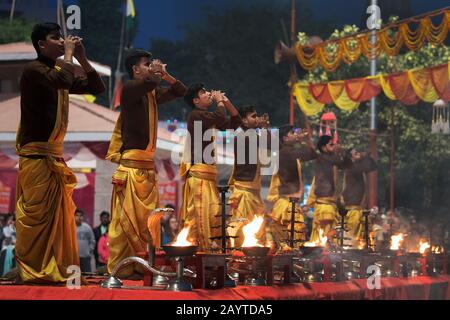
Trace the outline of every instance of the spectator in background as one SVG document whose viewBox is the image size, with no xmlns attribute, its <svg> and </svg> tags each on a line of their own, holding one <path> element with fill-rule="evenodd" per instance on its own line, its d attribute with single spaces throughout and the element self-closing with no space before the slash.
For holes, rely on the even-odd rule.
<svg viewBox="0 0 450 320">
<path fill-rule="evenodd" d="M 107 263 L 109 255 L 109 249 L 108 234 L 107 232 L 101 236 L 98 242 L 97 247 L 98 256 L 98 260 L 100 267 L 104 267 Z M 106 268 L 104 271 L 107 272 Z"/>
<path fill-rule="evenodd" d="M 164 207 L 174 210 L 172 214 L 164 219 L 161 220 L 161 245 L 165 245 L 175 240 L 175 238 L 178 233 L 178 229 L 179 223 L 178 225 L 177 215 L 175 211 L 175 206 L 171 204 L 168 204 Z"/>
<path fill-rule="evenodd" d="M 162 220 L 161 223 L 161 245 L 166 245 L 174 241 L 178 232 L 178 226 L 179 224 L 177 219 L 175 215 L 171 214 L 168 220 Z"/>
<path fill-rule="evenodd" d="M 169 221 L 169 227 L 172 233 L 176 235 L 178 234 L 179 224 L 178 220 L 175 215 L 171 217 Z"/>
<path fill-rule="evenodd" d="M 5 228 L 6 224 L 7 217 L 8 215 L 6 214 L 0 214 L 0 227 L 2 230 L 4 226 Z"/>
<path fill-rule="evenodd" d="M 3 242 L 3 247 L 0 254 L 0 276 L 4 276 L 14 268 L 15 268 L 16 264 L 15 259 L 15 247 L 13 243 L 12 244 L 12 239 L 11 237 L 7 237 Z"/>
<path fill-rule="evenodd" d="M 2 249 L 2 245 L 5 238 L 4 237 L 3 231 L 3 227 L 6 226 L 6 214 L 0 214 L 0 250 Z"/>
<path fill-rule="evenodd" d="M 91 272 L 91 261 L 95 248 L 95 243 L 96 245 L 94 234 L 92 228 L 88 224 L 84 222 L 84 213 L 81 209 L 77 209 L 75 213 L 76 229 L 77 238 L 78 244 L 78 252 L 80 260 L 80 266 L 81 272 Z"/>
<path fill-rule="evenodd" d="M 15 219 L 15 215 L 13 214 L 8 216 L 6 221 L 6 225 L 7 226 L 3 227 L 3 235 L 4 239 L 10 239 L 11 245 L 13 245 L 14 246 L 16 242 L 16 234 Z"/>
<path fill-rule="evenodd" d="M 99 241 L 102 236 L 108 233 L 108 229 L 110 222 L 110 213 L 106 211 L 102 211 L 100 214 L 100 225 L 95 228 L 94 228 L 93 232 L 95 237 L 96 249 L 94 252 L 95 259 L 97 268 L 98 267 L 100 267 L 104 265 L 108 262 L 100 262 L 99 257 Z"/>
</svg>

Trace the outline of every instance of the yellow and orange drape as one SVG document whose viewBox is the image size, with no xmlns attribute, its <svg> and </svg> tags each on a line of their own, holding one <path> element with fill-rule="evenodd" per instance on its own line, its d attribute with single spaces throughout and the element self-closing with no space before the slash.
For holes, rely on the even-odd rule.
<svg viewBox="0 0 450 320">
<path fill-rule="evenodd" d="M 298 83 L 293 86 L 294 94 L 301 109 L 308 116 L 313 116 L 321 112 L 326 104 L 333 104 L 343 111 L 351 111 L 357 108 L 361 102 L 367 101 L 383 92 L 390 100 L 397 100 L 405 105 L 414 105 L 420 100 L 431 103 L 439 99 L 446 101 L 450 100 L 450 61 L 448 63 L 423 69 L 414 69 L 394 74 L 386 75 L 379 74 L 375 76 L 330 82 L 321 84 L 306 84 Z"/>
<path fill-rule="evenodd" d="M 112 219 L 108 230 L 109 244 L 109 256 L 107 268 L 109 273 L 124 259 L 145 251 L 148 241 L 147 221 L 149 214 L 159 206 L 158 179 L 153 159 L 156 148 L 156 142 L 158 118 L 157 102 L 155 97 L 156 91 L 151 91 L 148 95 L 148 105 L 149 141 L 146 150 L 131 149 L 121 152 L 123 142 L 121 133 L 122 113 L 118 118 L 109 147 L 106 159 L 119 164 L 112 178 L 113 188 L 111 203 Z M 120 277 L 131 276 L 134 271 L 139 272 L 143 271 L 138 267 L 129 265 L 119 273 Z"/>
<path fill-rule="evenodd" d="M 450 26 L 450 9 L 444 8 L 421 18 L 412 17 L 402 22 L 387 25 L 377 32 L 376 42 L 372 43 L 372 32 L 370 31 L 338 39 L 326 41 L 316 46 L 304 46 L 299 43 L 296 44 L 295 49 L 297 58 L 301 66 L 306 70 L 312 70 L 320 65 L 327 71 L 333 71 L 340 65 L 342 61 L 347 64 L 351 64 L 355 62 L 363 55 L 368 59 L 373 59 L 384 53 L 389 56 L 396 56 L 404 46 L 410 50 L 415 51 L 421 49 L 426 42 L 437 45 L 442 45 L 447 37 Z M 433 24 L 433 19 L 440 20 Z"/>
<path fill-rule="evenodd" d="M 72 199 L 72 194 L 77 182 L 75 176 L 62 159 L 64 138 L 67 131 L 69 107 L 69 98 L 67 90 L 58 90 L 58 100 L 56 122 L 51 135 L 47 142 L 31 142 L 23 146 L 18 143 L 21 139 L 22 131 L 19 126 L 16 148 L 20 157 L 19 164 L 16 199 L 16 223 L 17 239 L 15 247 L 19 275 L 24 282 L 37 283 L 63 283 L 67 281 L 71 274 L 69 267 L 79 265 L 78 246 L 76 237 L 75 212 L 76 207 Z M 41 156 L 41 158 L 29 158 L 34 156 Z"/>
</svg>

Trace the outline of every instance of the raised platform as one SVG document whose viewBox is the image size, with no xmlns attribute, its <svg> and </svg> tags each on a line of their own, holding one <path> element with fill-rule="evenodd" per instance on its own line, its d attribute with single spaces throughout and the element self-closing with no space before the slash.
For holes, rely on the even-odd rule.
<svg viewBox="0 0 450 320">
<path fill-rule="evenodd" d="M 69 289 L 65 287 L 37 286 L 11 285 L 0 285 L 0 300 L 7 300 L 264 300 L 311 300 L 315 299 L 328 300 L 450 300 L 450 275 L 435 277 L 419 277 L 406 279 L 396 278 L 382 278 L 380 289 L 371 290 L 367 288 L 367 281 L 363 279 L 337 283 L 332 282 L 320 283 L 310 283 L 259 287 L 239 286 L 235 288 L 229 288 L 214 290 L 195 290 L 191 292 L 175 292 L 160 290 L 149 290 L 142 286 L 142 281 L 125 281 L 126 288 L 118 289 L 101 289 L 93 279 L 89 281 L 93 284 L 77 289 Z"/>
</svg>

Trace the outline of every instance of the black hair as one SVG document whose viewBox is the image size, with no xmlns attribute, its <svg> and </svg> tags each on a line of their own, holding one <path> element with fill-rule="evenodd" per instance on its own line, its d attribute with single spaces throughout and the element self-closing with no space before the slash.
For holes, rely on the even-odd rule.
<svg viewBox="0 0 450 320">
<path fill-rule="evenodd" d="M 256 112 L 256 107 L 252 105 L 246 105 L 248 106 L 243 106 L 238 109 L 239 114 L 241 118 L 244 118 L 250 113 Z"/>
<path fill-rule="evenodd" d="M 79 213 L 84 216 L 85 214 L 83 210 L 79 208 L 78 207 L 75 211 L 75 216 L 78 212 Z"/>
<path fill-rule="evenodd" d="M 44 23 L 40 23 L 35 25 L 32 30 L 31 37 L 32 43 L 38 55 L 40 54 L 40 51 L 38 42 L 42 40 L 43 41 L 45 41 L 47 36 L 52 32 L 61 30 L 61 28 L 58 24 L 51 22 L 46 22 Z"/>
<path fill-rule="evenodd" d="M 127 52 L 126 56 L 124 61 L 125 67 L 131 79 L 133 79 L 133 74 L 134 76 L 133 70 L 133 66 L 137 65 L 141 58 L 147 58 L 151 59 L 153 55 L 149 52 L 145 50 L 139 49 L 131 49 L 131 50 Z"/>
<path fill-rule="evenodd" d="M 169 208 L 175 210 L 175 206 L 172 204 L 168 204 L 164 207 L 167 208 Z"/>
<path fill-rule="evenodd" d="M 288 124 L 282 126 L 278 129 L 279 131 L 279 135 L 280 145 L 284 143 L 283 137 L 284 138 L 290 132 L 293 130 L 293 126 L 292 126 Z"/>
<path fill-rule="evenodd" d="M 190 106 L 195 109 L 195 105 L 193 101 L 196 98 L 198 98 L 198 94 L 201 90 L 205 90 L 204 86 L 205 85 L 201 83 L 197 83 L 190 86 L 189 87 L 184 98 L 185 102 Z"/>
<path fill-rule="evenodd" d="M 100 213 L 100 217 L 102 217 L 106 215 L 106 216 L 110 216 L 110 213 L 107 211 L 103 211 Z"/>
<path fill-rule="evenodd" d="M 328 135 L 324 135 L 320 137 L 317 143 L 317 149 L 322 153 L 323 153 L 322 148 L 329 143 L 332 139 L 332 137 Z"/>
</svg>

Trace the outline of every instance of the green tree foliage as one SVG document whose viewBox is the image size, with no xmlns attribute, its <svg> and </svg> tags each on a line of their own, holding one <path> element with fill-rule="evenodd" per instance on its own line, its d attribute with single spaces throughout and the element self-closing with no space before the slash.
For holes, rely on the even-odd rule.
<svg viewBox="0 0 450 320">
<path fill-rule="evenodd" d="M 9 19 L 3 18 L 5 19 L 0 19 L 0 44 L 12 43 L 17 42 L 31 42 L 30 35 L 34 24 L 33 22 L 29 22 L 19 18 L 14 19 L 11 23 Z"/>
<path fill-rule="evenodd" d="M 82 9 L 82 19 L 81 32 L 90 58 L 101 63 L 108 65 L 115 68 L 117 61 L 117 56 L 119 48 L 120 35 L 122 16 L 121 6 L 124 1 L 118 0 L 100 0 L 94 1 L 84 0 L 80 0 L 79 5 Z"/>
<path fill-rule="evenodd" d="M 79 5 L 82 9 L 82 24 L 80 34 L 83 38 L 87 51 L 88 57 L 93 60 L 109 66 L 113 69 L 113 79 L 117 63 L 119 50 L 122 21 L 122 17 L 124 8 L 124 1 L 120 0 L 80 0 Z M 106 106 L 108 105 L 107 91 L 97 98 L 96 103 L 102 104 Z M 126 33 L 125 45 L 132 42 L 136 32 L 136 27 L 127 34 Z"/>
</svg>

